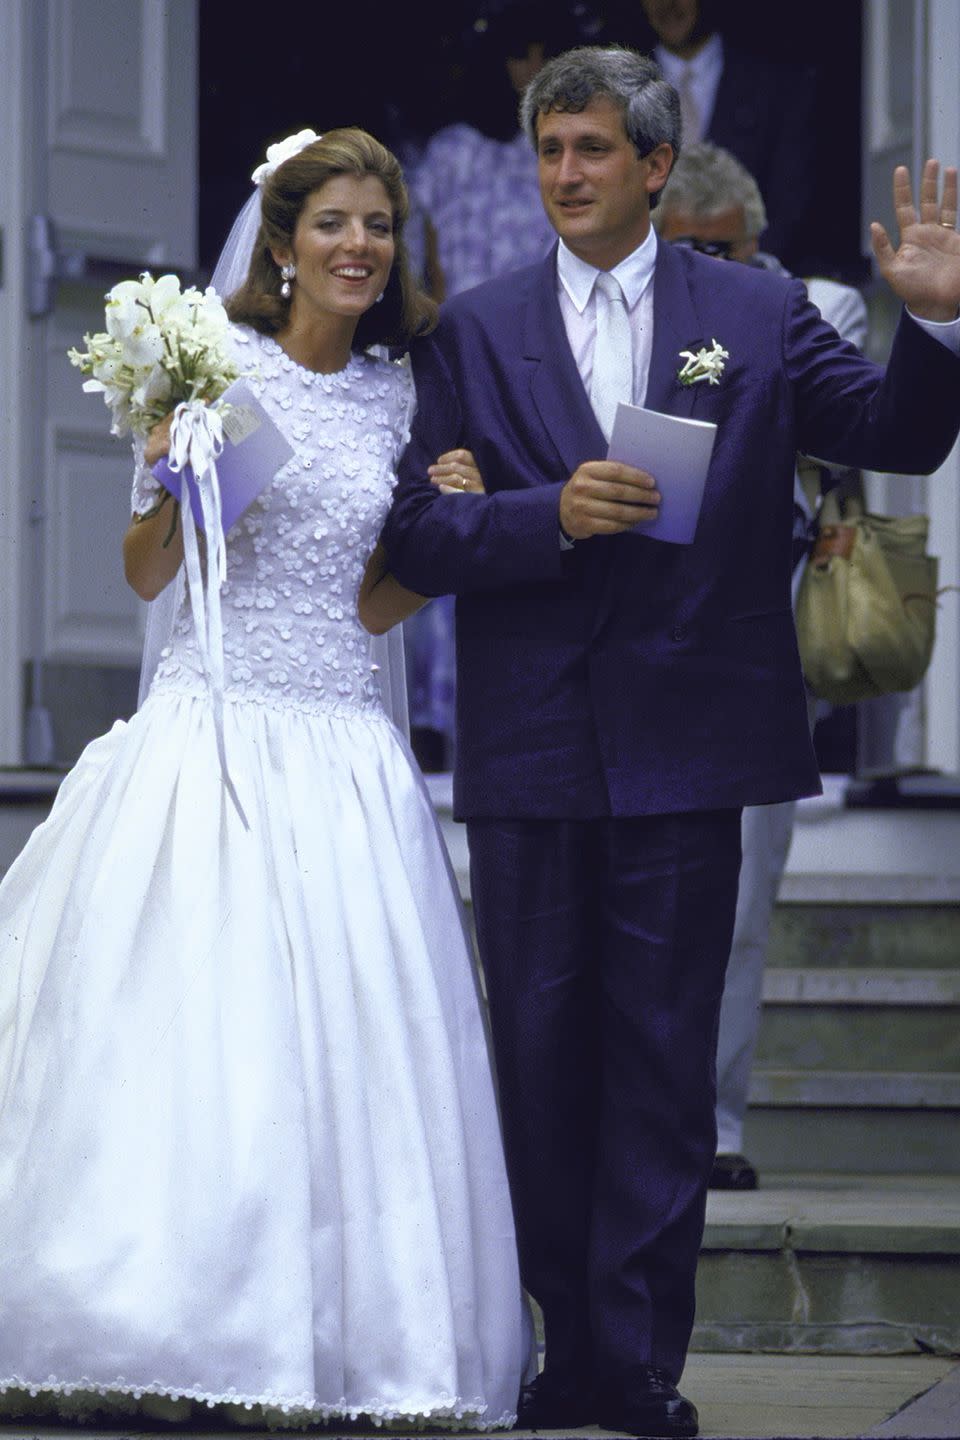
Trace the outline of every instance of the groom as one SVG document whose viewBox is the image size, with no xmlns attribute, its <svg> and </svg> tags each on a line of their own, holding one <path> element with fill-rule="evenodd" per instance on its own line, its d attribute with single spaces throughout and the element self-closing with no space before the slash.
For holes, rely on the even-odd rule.
<svg viewBox="0 0 960 1440">
<path fill-rule="evenodd" d="M 736 903 L 741 806 L 782 801 L 819 790 L 790 608 L 793 462 L 798 449 L 847 465 L 915 473 L 936 468 L 952 447 L 960 417 L 959 309 L 960 260 L 954 171 L 938 201 L 936 166 L 926 167 L 917 221 L 905 171 L 895 179 L 900 250 L 876 227 L 875 245 L 883 274 L 918 319 L 903 317 L 886 374 L 846 345 L 807 302 L 801 284 L 657 243 L 648 216 L 679 148 L 679 100 L 652 63 L 630 51 L 585 48 L 549 61 L 526 92 L 521 118 L 538 152 L 543 203 L 561 242 L 542 262 L 456 297 L 432 336 L 413 349 L 419 409 L 384 538 L 393 572 L 414 591 L 458 594 L 458 754 L 455 810 L 468 821 L 473 902 L 487 984 L 524 1283 L 543 1308 L 547 1350 L 543 1374 L 521 1397 L 520 1425 L 561 1428 L 594 1422 L 635 1435 L 696 1435 L 697 1411 L 677 1390 L 694 1316 L 694 1277 L 714 1148 L 714 1066 L 717 1019 Z M 617 399 L 718 426 L 694 543 L 667 544 L 643 534 L 659 505 L 656 476 L 603 459 Z M 460 446 L 475 452 L 487 494 L 442 494 L 427 481 L 432 457 Z M 717 383 L 680 384 L 681 352 L 718 343 L 729 353 Z"/>
</svg>

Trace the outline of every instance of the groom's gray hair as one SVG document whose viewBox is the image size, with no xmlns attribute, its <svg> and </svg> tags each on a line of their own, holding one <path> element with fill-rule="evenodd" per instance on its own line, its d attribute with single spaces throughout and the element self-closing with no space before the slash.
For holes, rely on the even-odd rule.
<svg viewBox="0 0 960 1440">
<path fill-rule="evenodd" d="M 570 50 L 548 61 L 526 88 L 520 106 L 520 125 L 536 149 L 538 116 L 552 111 L 580 113 L 596 96 L 606 96 L 622 110 L 626 133 L 640 156 L 645 156 L 662 143 L 669 143 L 677 156 L 680 151 L 682 130 L 679 98 L 675 89 L 663 79 L 659 67 L 649 58 L 627 48 L 586 46 Z"/>
</svg>

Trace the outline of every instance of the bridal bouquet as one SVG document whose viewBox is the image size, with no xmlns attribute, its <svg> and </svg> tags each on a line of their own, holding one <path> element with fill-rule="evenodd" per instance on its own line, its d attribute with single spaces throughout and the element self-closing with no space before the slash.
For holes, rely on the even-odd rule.
<svg viewBox="0 0 960 1440">
<path fill-rule="evenodd" d="M 192 286 L 181 292 L 179 277 L 168 273 L 156 279 L 147 271 L 139 279 L 119 282 L 107 295 L 104 332 L 84 335 L 85 351 L 70 349 L 67 357 L 83 374 L 92 377 L 82 385 L 85 392 L 101 393 L 112 415 L 111 432 L 120 436 L 131 432 L 142 438 L 171 410 L 183 403 L 215 401 L 240 373 L 228 350 L 229 322 L 221 300 L 212 288 L 202 292 Z"/>
<path fill-rule="evenodd" d="M 242 820 L 246 821 L 227 768 L 223 732 L 223 652 L 220 590 L 226 578 L 226 550 L 217 462 L 224 448 L 223 420 L 226 407 L 215 404 L 241 373 L 230 352 L 229 319 L 215 290 L 181 289 L 178 277 L 168 274 L 155 279 L 146 271 L 138 279 L 119 283 L 107 294 L 105 332 L 84 335 L 85 351 L 70 349 L 68 358 L 87 378 L 83 390 L 102 394 L 112 416 L 111 431 L 119 436 L 132 432 L 141 442 L 164 416 L 173 410 L 168 467 L 196 490 L 206 541 L 206 566 L 202 566 L 192 503 L 183 490 L 181 512 L 187 587 L 213 710 L 216 740 L 223 780 Z"/>
</svg>

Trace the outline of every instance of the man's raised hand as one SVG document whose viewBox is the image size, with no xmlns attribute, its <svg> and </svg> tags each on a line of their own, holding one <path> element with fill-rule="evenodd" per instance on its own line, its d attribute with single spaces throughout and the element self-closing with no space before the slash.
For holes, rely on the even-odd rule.
<svg viewBox="0 0 960 1440">
<path fill-rule="evenodd" d="M 661 498 L 650 475 L 627 464 L 610 461 L 590 461 L 579 466 L 561 491 L 559 517 L 561 529 L 572 539 L 579 540 L 595 535 L 621 533 L 656 518 Z"/>
<path fill-rule="evenodd" d="M 939 193 L 939 163 L 933 159 L 926 161 L 921 182 L 919 217 L 914 206 L 910 173 L 906 166 L 897 166 L 893 178 L 893 200 L 899 232 L 899 246 L 895 250 L 884 227 L 876 221 L 871 226 L 872 244 L 881 273 L 894 292 L 917 318 L 943 322 L 953 321 L 960 311 L 960 237 L 957 233 L 958 179 L 956 167 L 945 169 L 942 197 Z"/>
</svg>

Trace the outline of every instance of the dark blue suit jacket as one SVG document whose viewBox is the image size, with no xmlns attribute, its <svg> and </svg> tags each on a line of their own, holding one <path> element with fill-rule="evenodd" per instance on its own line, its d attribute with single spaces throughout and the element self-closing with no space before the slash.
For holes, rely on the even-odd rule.
<svg viewBox="0 0 960 1440">
<path fill-rule="evenodd" d="M 635 815 L 773 802 L 818 791 L 819 781 L 811 746 L 790 602 L 793 474 L 797 450 L 852 466 L 916 473 L 934 469 L 948 453 L 960 423 L 960 362 L 907 318 L 901 323 L 885 375 L 824 324 L 799 282 L 660 245 L 655 272 L 653 349 L 646 406 L 717 423 L 718 432 L 694 544 L 669 545 L 635 533 L 589 539 L 565 554 L 558 543 L 560 489 L 579 464 L 607 452 L 567 342 L 556 293 L 555 257 L 465 293 L 447 304 L 437 331 L 413 349 L 419 409 L 384 538 L 393 572 L 421 594 L 457 593 L 458 737 L 455 808 L 461 818 Z M 468 446 L 477 458 L 489 494 L 443 496 L 427 483 L 426 468 L 441 451 Z M 715 339 L 731 353 L 720 385 L 681 387 L 676 378 L 680 351 Z"/>
<path fill-rule="evenodd" d="M 761 238 L 762 248 L 780 259 L 789 270 L 798 271 L 809 250 L 820 248 L 810 227 L 815 195 L 816 169 L 816 82 L 813 72 L 773 64 L 736 50 L 725 38 L 723 67 L 706 139 L 732 152 L 756 180 L 766 205 L 768 224 Z"/>
</svg>

